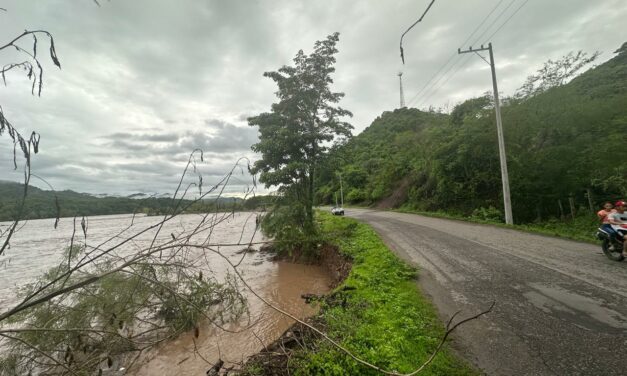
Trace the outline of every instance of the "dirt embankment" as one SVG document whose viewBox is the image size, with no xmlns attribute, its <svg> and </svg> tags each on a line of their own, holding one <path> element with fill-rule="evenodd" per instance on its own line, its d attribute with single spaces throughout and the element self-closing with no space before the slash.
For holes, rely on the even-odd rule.
<svg viewBox="0 0 627 376">
<path fill-rule="evenodd" d="M 305 325 L 297 322 L 291 326 L 276 340 L 267 346 L 257 354 L 249 358 L 241 370 L 234 370 L 227 374 L 231 375 L 290 375 L 288 362 L 295 350 L 314 350 L 314 345 L 317 334 Z M 324 246 L 316 263 L 324 267 L 332 277 L 332 288 L 335 288 L 343 282 L 350 272 L 352 265 L 350 258 L 342 254 L 335 246 Z M 320 295 L 306 294 L 301 297 L 309 303 L 316 304 L 322 300 L 329 305 L 346 304 L 342 297 L 344 288 L 326 295 Z M 304 320 L 304 321 L 324 331 L 323 324 L 316 315 Z M 291 260 L 300 259 L 292 254 Z"/>
<path fill-rule="evenodd" d="M 383 210 L 397 208 L 407 201 L 408 195 L 409 190 L 411 185 L 411 181 L 407 176 L 401 180 L 397 186 L 389 196 L 384 198 L 378 202 L 375 206 L 375 208 Z"/>
</svg>

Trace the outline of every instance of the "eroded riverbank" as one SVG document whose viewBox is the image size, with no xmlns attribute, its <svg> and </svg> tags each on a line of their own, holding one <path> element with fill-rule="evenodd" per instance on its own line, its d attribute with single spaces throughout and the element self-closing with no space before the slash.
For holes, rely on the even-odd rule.
<svg viewBox="0 0 627 376">
<path fill-rule="evenodd" d="M 224 363 L 224 368 L 236 367 L 242 364 L 247 358 L 263 349 L 278 338 L 285 330 L 293 324 L 293 320 L 275 311 L 249 292 L 244 292 L 248 299 L 250 314 L 229 325 L 224 326 L 228 331 L 218 328 L 207 322 L 201 323 L 198 338 L 194 337 L 194 331 L 186 333 L 156 349 L 135 365 L 129 374 L 138 376 L 161 375 L 204 375 L 220 358 Z M 320 266 L 298 264 L 282 261 L 264 261 L 269 264 L 256 271 L 258 277 L 254 287 L 256 292 L 265 299 L 300 318 L 309 317 L 317 311 L 316 307 L 305 303 L 300 295 L 309 293 L 320 294 L 328 291 L 332 282 L 332 278 L 326 269 Z"/>
</svg>

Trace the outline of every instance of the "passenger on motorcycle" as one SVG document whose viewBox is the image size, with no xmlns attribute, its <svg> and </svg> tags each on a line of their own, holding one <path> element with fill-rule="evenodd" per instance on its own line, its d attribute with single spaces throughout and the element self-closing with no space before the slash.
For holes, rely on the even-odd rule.
<svg viewBox="0 0 627 376">
<path fill-rule="evenodd" d="M 602 223 L 601 227 L 604 231 L 608 233 L 611 239 L 615 238 L 616 232 L 611 225 L 608 217 L 611 213 L 615 212 L 613 204 L 610 202 L 606 202 L 601 210 L 596 213 Z"/>
<path fill-rule="evenodd" d="M 609 223 L 608 220 L 607 216 L 613 212 L 614 212 L 613 205 L 611 202 L 605 202 L 602 209 L 596 213 L 602 223 L 605 224 Z"/>
<path fill-rule="evenodd" d="M 627 207 L 627 203 L 623 201 L 619 201 L 615 203 L 615 211 L 608 215 L 608 221 L 610 225 L 614 225 L 621 226 L 627 228 L 627 214 L 624 209 Z M 623 256 L 627 256 L 627 239 L 624 239 L 623 244 Z"/>
</svg>

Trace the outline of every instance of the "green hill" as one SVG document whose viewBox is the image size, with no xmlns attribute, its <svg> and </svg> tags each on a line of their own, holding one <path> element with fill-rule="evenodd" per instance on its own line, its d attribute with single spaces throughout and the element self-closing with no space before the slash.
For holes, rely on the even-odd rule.
<svg viewBox="0 0 627 376">
<path fill-rule="evenodd" d="M 502 209 L 501 185 L 494 111 L 487 97 L 471 99 L 456 106 L 450 115 L 405 108 L 383 113 L 366 130 L 343 145 L 335 148 L 325 161 L 318 180 L 317 198 L 320 203 L 331 203 L 339 189 L 338 173 L 342 173 L 346 202 L 359 204 L 374 204 L 386 207 L 406 207 L 411 209 L 432 211 L 439 210 L 465 215 L 481 213 L 498 218 Z M 569 213 L 569 197 L 574 198 L 576 209 L 588 207 L 587 193 L 591 192 L 595 205 L 604 200 L 616 199 L 627 195 L 627 52 L 624 48 L 617 56 L 603 64 L 587 71 L 566 84 L 525 99 L 507 98 L 504 102 L 502 112 L 514 215 L 517 223 Z"/>
</svg>

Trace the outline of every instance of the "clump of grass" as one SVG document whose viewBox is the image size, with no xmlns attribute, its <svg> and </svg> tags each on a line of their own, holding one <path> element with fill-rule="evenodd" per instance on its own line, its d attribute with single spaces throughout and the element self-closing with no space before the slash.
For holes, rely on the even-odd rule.
<svg viewBox="0 0 627 376">
<path fill-rule="evenodd" d="M 557 236 L 585 242 L 597 242 L 595 236 L 596 230 L 600 225 L 598 218 L 594 215 L 588 214 L 580 215 L 572 219 L 563 220 L 552 218 L 546 221 L 517 225 L 516 227 L 524 230 L 553 236 Z"/>
<path fill-rule="evenodd" d="M 559 237 L 590 243 L 596 243 L 595 233 L 600 224 L 598 219 L 595 215 L 587 213 L 578 215 L 574 218 L 566 218 L 562 219 L 554 218 L 550 218 L 546 220 L 520 224 L 509 225 L 505 224 L 494 215 L 495 211 L 489 213 L 490 216 L 478 215 L 469 217 L 459 214 L 446 212 L 442 211 L 430 212 L 419 211 L 408 208 L 402 208 L 394 211 L 412 214 L 417 214 L 430 217 L 459 220 L 469 222 L 494 225 L 495 226 L 515 229 L 527 232 Z"/>
</svg>

